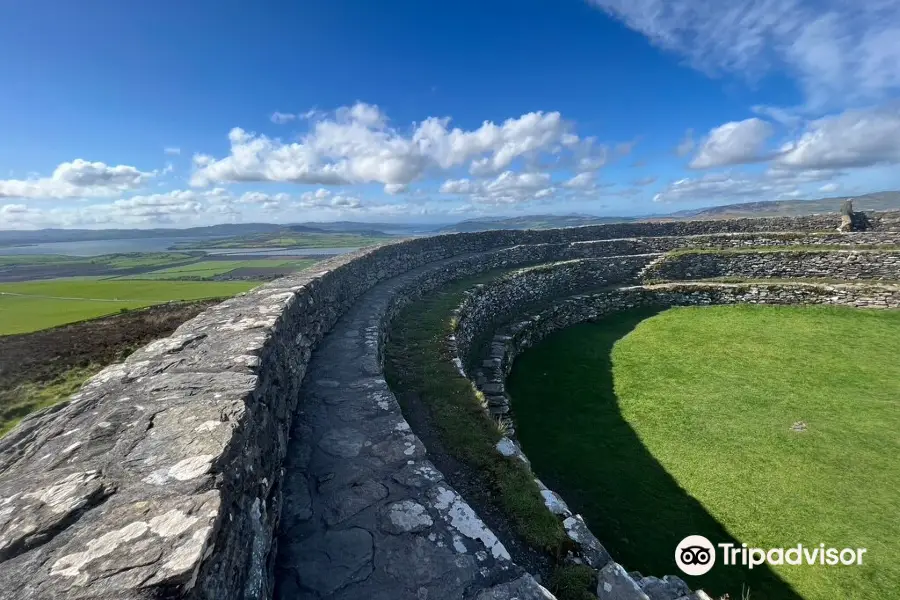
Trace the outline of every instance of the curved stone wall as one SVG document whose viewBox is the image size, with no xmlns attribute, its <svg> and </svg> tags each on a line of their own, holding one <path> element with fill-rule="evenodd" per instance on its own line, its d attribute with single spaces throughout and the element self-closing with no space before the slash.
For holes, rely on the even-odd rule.
<svg viewBox="0 0 900 600">
<path fill-rule="evenodd" d="M 832 251 L 798 251 L 777 252 L 731 252 L 677 253 L 663 257 L 643 272 L 644 280 L 686 280 L 732 277 L 752 279 L 823 278 L 853 280 L 897 280 L 900 275 L 900 251 L 862 250 Z"/>
<path fill-rule="evenodd" d="M 481 269 L 580 256 L 562 253 L 609 251 L 610 245 L 592 243 L 562 249 L 575 242 L 624 238 L 780 231 L 834 231 L 835 215 L 794 218 L 616 224 L 548 231 L 496 231 L 422 238 L 368 249 L 332 259 L 308 271 L 266 285 L 218 305 L 181 326 L 172 336 L 147 346 L 95 376 L 66 404 L 50 408 L 26 420 L 0 442 L 0 598 L 137 598 L 141 597 L 264 598 L 271 596 L 274 533 L 282 510 L 283 465 L 300 389 L 313 349 L 362 295 L 380 283 L 435 262 L 432 280 L 415 282 L 420 289 Z M 869 223 L 876 230 L 888 230 L 900 224 L 900 213 L 870 214 Z M 390 314 L 388 310 L 372 326 L 377 347 Z M 460 256 L 457 268 L 438 262 Z M 367 366 L 377 374 L 379 363 Z"/>
</svg>

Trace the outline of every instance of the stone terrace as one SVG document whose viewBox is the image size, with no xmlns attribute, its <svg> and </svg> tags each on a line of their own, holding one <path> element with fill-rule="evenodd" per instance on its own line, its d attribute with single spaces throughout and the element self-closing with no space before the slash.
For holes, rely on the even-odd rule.
<svg viewBox="0 0 900 600">
<path fill-rule="evenodd" d="M 552 598 L 551 594 L 511 559 L 505 547 L 427 459 L 427 451 L 406 422 L 382 374 L 381 346 L 392 317 L 404 304 L 450 281 L 499 268 L 540 265 L 475 293 L 460 343 L 511 322 L 527 307 L 561 297 L 578 298 L 599 287 L 624 286 L 617 294 L 641 296 L 657 292 L 634 284 L 663 268 L 663 253 L 679 248 L 728 249 L 764 246 L 879 245 L 900 243 L 900 213 L 869 214 L 871 232 L 835 234 L 838 216 L 619 224 L 546 231 L 496 231 L 409 240 L 342 256 L 220 304 L 91 379 L 69 402 L 32 416 L 0 441 L 0 598 L 207 598 L 211 599 L 318 598 Z M 622 567 L 596 552 L 590 560 L 601 572 L 600 597 L 656 600 L 676 588 L 631 579 Z M 703 289 L 669 289 L 671 297 L 752 301 L 763 293 L 699 282 Z M 811 292 L 775 291 L 785 302 L 842 296 L 857 304 L 871 303 L 870 288 L 840 292 L 816 286 Z M 603 548 L 574 515 L 564 516 L 584 558 Z M 871 273 L 887 280 L 896 269 L 894 255 L 872 253 Z M 726 275 L 736 270 L 729 255 L 703 268 Z M 827 269 L 831 256 L 816 261 L 815 269 L 839 278 L 859 270 Z M 883 286 L 873 295 L 893 307 L 897 293 Z M 656 276 L 670 276 L 695 266 L 682 264 Z M 602 299 L 579 304 L 599 307 Z"/>
</svg>

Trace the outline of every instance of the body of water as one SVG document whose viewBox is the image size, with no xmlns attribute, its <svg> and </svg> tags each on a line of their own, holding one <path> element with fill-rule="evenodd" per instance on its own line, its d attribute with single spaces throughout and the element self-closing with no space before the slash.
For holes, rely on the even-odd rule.
<svg viewBox="0 0 900 600">
<path fill-rule="evenodd" d="M 202 242 L 213 238 L 206 237 L 184 238 L 160 237 L 162 238 L 146 238 L 44 243 L 21 246 L 0 246 L 0 256 L 21 255 L 62 255 L 82 257 L 89 257 L 109 254 L 143 252 L 169 252 L 172 245 L 190 242 Z M 283 249 L 261 248 L 221 249 L 199 250 L 211 255 L 274 256 L 330 255 L 341 254 L 355 250 L 355 248 L 293 248 Z"/>
</svg>

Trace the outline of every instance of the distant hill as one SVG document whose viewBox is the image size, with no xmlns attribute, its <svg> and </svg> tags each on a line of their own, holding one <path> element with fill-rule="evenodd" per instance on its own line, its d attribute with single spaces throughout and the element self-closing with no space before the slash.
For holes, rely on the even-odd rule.
<svg viewBox="0 0 900 600">
<path fill-rule="evenodd" d="M 469 232 L 502 229 L 541 229 L 592 225 L 608 223 L 635 221 L 645 217 L 601 217 L 586 215 L 531 215 L 516 217 L 493 217 L 472 219 L 440 228 L 438 233 Z"/>
<path fill-rule="evenodd" d="M 846 196 L 807 200 L 790 200 L 743 203 L 720 206 L 689 211 L 682 211 L 669 215 L 670 218 L 711 219 L 748 217 L 787 216 L 797 216 L 838 212 L 841 202 L 852 197 L 854 210 L 859 211 L 880 211 L 900 209 L 900 191 L 886 191 L 856 196 Z"/>
<path fill-rule="evenodd" d="M 658 215 L 646 215 L 638 217 L 599 217 L 587 215 L 537 215 L 514 217 L 493 217 L 473 219 L 440 228 L 438 233 L 467 232 L 501 229 L 539 229 L 580 226 L 619 222 L 741 218 L 785 216 L 798 216 L 827 213 L 837 213 L 843 200 L 852 198 L 855 211 L 875 211 L 900 210 L 900 191 L 886 191 L 856 196 L 848 196 L 806 200 L 767 201 L 732 204 Z"/>
<path fill-rule="evenodd" d="M 69 242 L 126 239 L 137 239 L 171 237 L 175 238 L 206 237 L 225 237 L 271 233 L 282 230 L 284 226 L 264 223 L 251 223 L 249 224 L 228 224 L 180 229 L 159 228 L 155 229 L 105 229 L 99 230 L 77 229 L 45 229 L 29 231 L 0 231 L 0 245 L 5 246 L 55 242 Z"/>
<path fill-rule="evenodd" d="M 433 226 L 418 224 L 388 223 L 372 223 L 348 221 L 338 221 L 334 222 L 305 222 L 288 226 L 292 228 L 305 227 L 319 232 L 340 233 L 353 233 L 372 236 L 380 234 L 399 235 L 406 235 L 434 230 Z"/>
<path fill-rule="evenodd" d="M 97 230 L 75 229 L 46 229 L 31 231 L 0 231 L 0 246 L 24 245 L 42 243 L 145 238 L 156 237 L 181 238 L 231 238 L 260 236 L 275 238 L 280 233 L 289 235 L 306 234 L 349 234 L 369 238 L 457 232 L 470 232 L 497 229 L 541 229 L 652 220 L 715 219 L 748 217 L 793 216 L 838 212 L 841 202 L 850 196 L 830 198 L 739 203 L 656 215 L 645 215 L 637 217 L 604 217 L 574 214 L 566 215 L 534 215 L 511 217 L 489 217 L 472 219 L 445 226 L 395 223 L 370 223 L 349 221 L 327 222 L 307 222 L 284 225 L 260 223 L 216 225 L 183 229 L 113 229 Z M 900 210 L 900 191 L 884 191 L 852 197 L 855 211 Z"/>
</svg>

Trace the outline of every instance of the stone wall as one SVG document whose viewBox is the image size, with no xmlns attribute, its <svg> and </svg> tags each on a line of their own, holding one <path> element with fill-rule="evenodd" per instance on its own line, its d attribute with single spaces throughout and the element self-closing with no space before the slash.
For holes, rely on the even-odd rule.
<svg viewBox="0 0 900 600">
<path fill-rule="evenodd" d="M 611 285 L 635 281 L 638 275 L 659 254 L 641 254 L 625 256 L 574 260 L 545 264 L 520 270 L 474 288 L 466 293 L 465 300 L 455 314 L 457 322 L 456 333 L 463 356 L 468 359 L 474 342 L 493 325 L 505 321 L 526 310 L 532 305 L 544 303 L 553 298 L 562 297 Z"/>
<path fill-rule="evenodd" d="M 365 250 L 332 259 L 308 271 L 273 282 L 218 305 L 181 326 L 171 337 L 152 343 L 92 378 L 67 404 L 52 407 L 26 420 L 0 442 L 0 598 L 37 598 L 267 598 L 271 593 L 271 545 L 281 508 L 282 465 L 299 389 L 311 352 L 340 317 L 373 285 L 429 263 L 459 256 L 457 267 L 443 266 L 420 289 L 492 266 L 497 267 L 543 261 L 571 242 L 641 236 L 698 235 L 722 232 L 833 231 L 838 220 L 835 215 L 792 218 L 619 224 L 546 231 L 497 231 L 421 238 Z M 898 228 L 900 213 L 870 214 L 870 225 L 879 232 Z M 486 261 L 477 253 L 507 248 Z"/>
<path fill-rule="evenodd" d="M 745 283 L 679 282 L 645 286 L 634 286 L 590 294 L 576 295 L 554 303 L 541 312 L 518 319 L 497 334 L 506 337 L 502 366 L 504 373 L 508 374 L 517 355 L 554 332 L 578 323 L 597 320 L 621 310 L 649 306 L 669 307 L 676 306 L 701 306 L 744 303 L 778 305 L 827 305 L 877 309 L 900 308 L 900 286 L 876 284 L 865 285 L 794 283 Z"/>
<path fill-rule="evenodd" d="M 822 278 L 850 280 L 900 280 L 900 251 L 864 251 L 800 251 L 766 252 L 678 253 L 665 256 L 646 269 L 643 274 L 644 280 L 684 280 L 735 277 L 745 279 Z"/>
</svg>

